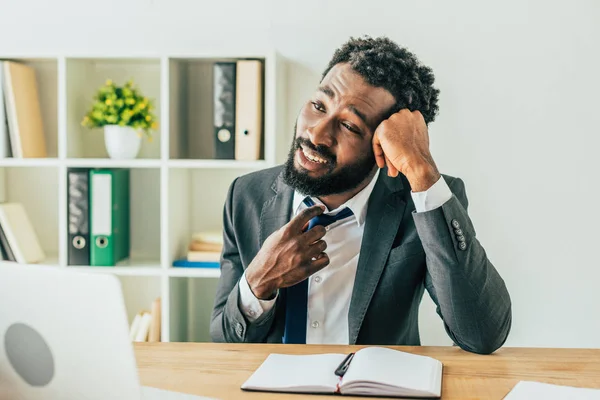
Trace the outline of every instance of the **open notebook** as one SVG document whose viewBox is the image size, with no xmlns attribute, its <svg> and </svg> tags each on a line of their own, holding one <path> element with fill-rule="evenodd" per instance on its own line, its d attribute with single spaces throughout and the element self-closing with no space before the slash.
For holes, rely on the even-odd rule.
<svg viewBox="0 0 600 400">
<path fill-rule="evenodd" d="M 441 396 L 442 362 L 433 358 L 381 347 L 366 347 L 356 352 L 343 376 L 338 376 L 335 372 L 345 361 L 347 354 L 325 354 L 303 355 L 271 354 L 266 359 L 241 387 L 245 390 L 299 393 L 309 393 L 401 397 L 427 397 L 436 398 Z"/>
</svg>

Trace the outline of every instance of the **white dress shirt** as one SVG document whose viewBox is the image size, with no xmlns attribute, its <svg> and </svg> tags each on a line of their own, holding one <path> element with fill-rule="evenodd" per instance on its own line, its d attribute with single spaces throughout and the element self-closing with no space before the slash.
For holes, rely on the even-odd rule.
<svg viewBox="0 0 600 400">
<path fill-rule="evenodd" d="M 323 239 L 328 243 L 326 251 L 331 264 L 309 277 L 306 330 L 306 344 L 348 344 L 348 313 L 360 251 L 367 211 L 367 204 L 380 172 L 379 168 L 372 181 L 360 192 L 335 210 L 325 210 L 325 214 L 336 214 L 346 207 L 352 209 L 353 215 L 345 219 L 336 222 L 326 227 L 327 231 Z M 452 194 L 444 179 L 442 177 L 425 192 L 410 192 L 415 204 L 416 212 L 430 211 L 442 205 L 451 198 Z M 256 298 L 250 289 L 244 273 L 239 283 L 241 310 L 251 323 L 273 308 L 278 295 L 269 300 L 261 300 Z M 302 200 L 307 197 L 295 191 L 293 199 L 293 216 L 307 207 Z M 324 205 L 319 199 L 312 198 L 316 204 Z"/>
</svg>

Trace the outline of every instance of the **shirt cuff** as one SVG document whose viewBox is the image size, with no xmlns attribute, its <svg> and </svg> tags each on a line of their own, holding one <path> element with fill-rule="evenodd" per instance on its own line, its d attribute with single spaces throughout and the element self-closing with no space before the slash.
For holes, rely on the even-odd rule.
<svg viewBox="0 0 600 400">
<path fill-rule="evenodd" d="M 411 192 L 411 193 L 415 206 L 417 212 L 424 212 L 433 210 L 441 206 L 452 197 L 452 193 L 444 178 L 440 176 L 439 180 L 427 190 L 422 192 Z"/>
<path fill-rule="evenodd" d="M 257 298 L 250 289 L 244 272 L 239 282 L 240 306 L 242 312 L 250 322 L 254 322 L 262 315 L 272 309 L 278 296 L 278 291 L 274 298 L 269 300 L 262 300 Z"/>
</svg>

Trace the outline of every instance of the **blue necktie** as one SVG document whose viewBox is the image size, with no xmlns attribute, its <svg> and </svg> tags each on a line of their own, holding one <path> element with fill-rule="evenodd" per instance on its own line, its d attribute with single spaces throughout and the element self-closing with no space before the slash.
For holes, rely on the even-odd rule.
<svg viewBox="0 0 600 400">
<path fill-rule="evenodd" d="M 285 330 L 283 338 L 283 343 L 306 344 L 307 299 L 308 291 L 308 278 L 300 282 L 285 289 L 286 297 L 286 313 Z M 322 214 L 311 219 L 308 225 L 308 230 L 312 229 L 314 226 L 319 225 L 327 226 L 337 221 L 353 215 L 352 211 L 348 208 L 344 208 L 343 210 L 334 215 L 330 215 Z M 311 198 L 308 197 L 304 199 L 304 204 L 309 207 L 316 205 Z"/>
</svg>

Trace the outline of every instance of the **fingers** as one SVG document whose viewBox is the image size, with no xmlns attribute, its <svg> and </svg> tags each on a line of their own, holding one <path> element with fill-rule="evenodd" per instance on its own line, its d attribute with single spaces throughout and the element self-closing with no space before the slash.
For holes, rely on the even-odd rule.
<svg viewBox="0 0 600 400">
<path fill-rule="evenodd" d="M 318 256 L 325 251 L 327 247 L 327 243 L 323 240 L 319 240 L 310 246 L 308 254 L 311 259 Z"/>
<path fill-rule="evenodd" d="M 376 161 L 377 164 L 379 168 L 383 168 L 384 167 L 386 163 L 385 159 L 385 155 L 379 139 L 379 136 L 376 132 L 373 137 L 373 149 Z"/>
<path fill-rule="evenodd" d="M 398 171 L 391 161 L 390 161 L 388 157 L 386 156 L 385 158 L 388 169 L 388 176 L 395 177 L 399 176 L 398 175 Z"/>
<path fill-rule="evenodd" d="M 316 225 L 318 226 L 315 226 L 310 230 L 304 233 L 304 237 L 306 241 L 306 243 L 312 244 L 323 237 L 326 233 L 327 231 L 324 226 L 320 225 Z"/>
<path fill-rule="evenodd" d="M 313 260 L 309 266 L 309 270 L 311 275 L 316 272 L 324 268 L 329 265 L 330 261 L 329 256 L 325 253 L 320 253 L 320 254 L 316 256 L 314 262 Z"/>
<path fill-rule="evenodd" d="M 305 229 L 309 221 L 314 217 L 323 213 L 324 209 L 321 205 L 316 205 L 311 207 L 310 207 L 303 210 L 294 217 L 289 223 L 289 227 L 295 231 L 301 231 Z"/>
</svg>

